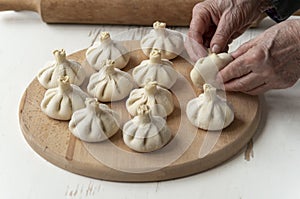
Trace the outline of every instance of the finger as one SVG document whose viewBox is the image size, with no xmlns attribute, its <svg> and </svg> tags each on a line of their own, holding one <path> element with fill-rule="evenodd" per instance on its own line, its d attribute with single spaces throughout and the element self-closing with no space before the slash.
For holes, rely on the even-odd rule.
<svg viewBox="0 0 300 199">
<path fill-rule="evenodd" d="M 216 53 L 220 53 L 227 45 L 229 40 L 234 32 L 234 30 L 228 24 L 228 16 L 227 18 L 225 13 L 221 18 L 216 30 L 216 31 L 211 41 L 211 45 L 210 46 L 212 50 L 212 52 Z"/>
<path fill-rule="evenodd" d="M 247 63 L 247 59 L 246 54 L 239 57 L 231 62 L 220 71 L 219 72 L 217 75 L 217 81 L 226 83 L 227 82 L 234 79 L 239 78 L 251 72 L 251 65 Z"/>
<path fill-rule="evenodd" d="M 193 9 L 193 16 L 190 25 L 190 36 L 195 40 L 200 43 L 204 42 L 203 41 L 203 34 L 207 31 L 208 31 L 210 23 L 210 14 L 202 3 L 198 3 Z"/>
<path fill-rule="evenodd" d="M 203 38 L 202 34 L 201 34 L 198 32 L 191 29 L 190 29 L 188 33 L 188 37 L 201 44 L 203 44 Z"/>
<path fill-rule="evenodd" d="M 244 92 L 245 93 L 251 95 L 257 95 L 262 94 L 271 89 L 270 85 L 268 84 L 263 84 L 251 90 Z"/>
<path fill-rule="evenodd" d="M 208 48 L 210 47 L 210 43 L 212 38 L 215 33 L 217 26 L 215 24 L 211 24 L 213 25 L 210 25 L 208 29 L 203 35 L 203 44 Z"/>
<path fill-rule="evenodd" d="M 241 45 L 238 49 L 231 53 L 231 55 L 234 59 L 235 58 L 239 57 L 244 54 L 252 48 L 255 44 L 256 43 L 252 40 L 248 41 Z"/>
<path fill-rule="evenodd" d="M 184 44 L 188 54 L 193 62 L 197 61 L 199 58 L 204 57 L 208 55 L 207 49 L 202 45 L 197 42 L 191 38 L 188 37 L 186 40 L 186 42 Z"/>
<path fill-rule="evenodd" d="M 225 90 L 230 91 L 239 91 L 246 92 L 253 89 L 265 84 L 264 79 L 256 73 L 250 72 L 250 73 L 240 78 L 235 79 L 225 84 L 224 85 Z"/>
</svg>

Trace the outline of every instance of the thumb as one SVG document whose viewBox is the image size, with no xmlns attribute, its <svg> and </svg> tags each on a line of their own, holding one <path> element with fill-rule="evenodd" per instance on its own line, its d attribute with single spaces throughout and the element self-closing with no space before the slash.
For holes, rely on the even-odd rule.
<svg viewBox="0 0 300 199">
<path fill-rule="evenodd" d="M 215 53 L 219 53 L 223 51 L 228 44 L 228 42 L 231 38 L 234 32 L 234 27 L 233 29 L 231 25 L 228 24 L 230 23 L 232 24 L 231 20 L 230 20 L 227 18 L 225 22 L 225 16 L 221 17 L 220 21 L 217 27 L 216 31 L 211 40 L 210 47 L 212 52 Z"/>
</svg>

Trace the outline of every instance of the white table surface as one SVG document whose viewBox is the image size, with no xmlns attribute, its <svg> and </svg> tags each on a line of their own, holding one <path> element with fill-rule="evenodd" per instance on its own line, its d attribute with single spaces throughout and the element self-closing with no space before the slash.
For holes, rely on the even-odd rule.
<svg viewBox="0 0 300 199">
<path fill-rule="evenodd" d="M 22 94 L 27 86 L 47 61 L 53 59 L 51 51 L 58 48 L 65 48 L 68 54 L 89 46 L 95 35 L 100 30 L 107 30 L 113 34 L 137 27 L 86 25 L 48 25 L 42 22 L 37 14 L 26 12 L 1 12 L 0 17 L 0 85 L 2 90 L 0 100 L 0 198 L 7 199 L 25 199 L 96 198 L 157 198 L 187 198 L 212 199 L 263 199 L 300 198 L 299 182 L 300 176 L 300 83 L 296 84 L 293 88 L 283 90 L 271 91 L 265 94 L 265 104 L 264 108 L 266 115 L 264 124 L 259 130 L 259 134 L 254 141 L 254 156 L 250 161 L 246 161 L 242 152 L 224 164 L 206 172 L 177 180 L 155 183 L 119 183 L 103 181 L 80 176 L 63 170 L 46 161 L 34 152 L 26 142 L 19 127 L 18 116 L 18 107 Z M 232 48 L 255 36 L 274 23 L 267 19 L 256 29 L 249 30 L 233 44 Z M 184 34 L 188 28 L 176 28 Z"/>
</svg>

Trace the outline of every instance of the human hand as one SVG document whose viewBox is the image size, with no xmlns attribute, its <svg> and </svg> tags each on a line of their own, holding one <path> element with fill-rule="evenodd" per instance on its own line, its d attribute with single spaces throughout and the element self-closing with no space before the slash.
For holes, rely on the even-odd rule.
<svg viewBox="0 0 300 199">
<path fill-rule="evenodd" d="M 186 47 L 189 54 L 192 60 L 195 61 L 204 55 L 201 49 L 210 47 L 212 52 L 219 53 L 227 49 L 228 46 L 232 41 L 234 39 L 241 35 L 252 23 L 260 17 L 262 11 L 260 11 L 264 1 L 248 0 L 206 0 L 206 1 L 199 3 L 194 7 L 193 12 L 193 16 L 192 20 L 190 24 L 190 29 L 188 33 L 189 39 L 187 40 Z"/>
<path fill-rule="evenodd" d="M 289 20 L 278 24 L 270 28 L 256 38 L 244 44 L 231 54 L 235 60 L 229 64 L 219 72 L 217 79 L 224 82 L 225 91 L 239 91 L 253 95 L 260 94 L 271 89 L 277 89 L 290 87 L 295 84 L 300 77 L 300 20 Z"/>
</svg>

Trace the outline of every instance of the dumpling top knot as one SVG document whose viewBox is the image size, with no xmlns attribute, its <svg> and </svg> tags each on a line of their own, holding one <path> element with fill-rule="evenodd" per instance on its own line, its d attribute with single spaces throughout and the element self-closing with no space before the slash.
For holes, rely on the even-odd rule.
<svg viewBox="0 0 300 199">
<path fill-rule="evenodd" d="M 97 99 L 98 98 L 87 98 L 85 101 L 86 107 L 94 108 L 94 109 L 98 107 L 100 103 L 99 102 Z"/>
<path fill-rule="evenodd" d="M 58 87 L 65 92 L 66 91 L 72 89 L 71 87 L 70 80 L 69 76 L 60 76 L 57 81 L 58 81 Z"/>
<path fill-rule="evenodd" d="M 158 83 L 155 81 L 151 81 L 153 82 L 149 82 L 144 86 L 145 92 L 146 94 L 150 95 L 154 95 L 157 91 L 157 87 Z"/>
<path fill-rule="evenodd" d="M 207 100 L 211 100 L 212 101 L 216 99 L 217 93 L 217 89 L 211 85 L 209 84 L 204 84 L 203 87 L 204 91 L 204 95 Z"/>
<path fill-rule="evenodd" d="M 150 109 L 148 105 L 140 105 L 137 110 L 138 115 L 143 115 L 150 114 Z"/>
<path fill-rule="evenodd" d="M 69 76 L 60 76 L 58 80 L 59 83 L 62 84 L 70 84 L 70 80 Z"/>
<path fill-rule="evenodd" d="M 54 50 L 53 53 L 54 57 L 55 55 L 55 59 L 58 64 L 60 64 L 66 61 L 66 53 L 64 49 L 60 49 L 62 50 Z"/>
<path fill-rule="evenodd" d="M 147 105 L 142 105 L 138 107 L 137 111 L 137 115 L 139 118 L 140 123 L 143 124 L 147 124 L 151 122 L 150 113 L 151 115 L 150 111 L 151 113 L 150 107 Z"/>
<path fill-rule="evenodd" d="M 162 59 L 161 56 L 161 51 L 157 49 L 153 49 L 150 54 L 150 63 L 159 63 L 163 62 L 160 60 Z"/>
<path fill-rule="evenodd" d="M 166 23 L 157 21 L 153 23 L 153 28 L 156 29 L 165 29 L 166 27 Z"/>
<path fill-rule="evenodd" d="M 100 38 L 101 42 L 111 40 L 111 38 L 109 32 L 101 32 L 100 34 Z"/>
<path fill-rule="evenodd" d="M 105 64 L 104 65 L 104 69 L 106 72 L 106 74 L 110 75 L 115 73 L 115 69 L 114 71 L 115 67 L 115 61 L 111 60 L 106 60 Z"/>
</svg>

